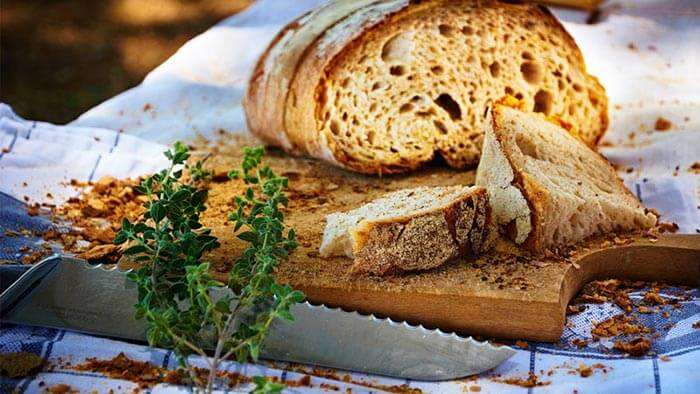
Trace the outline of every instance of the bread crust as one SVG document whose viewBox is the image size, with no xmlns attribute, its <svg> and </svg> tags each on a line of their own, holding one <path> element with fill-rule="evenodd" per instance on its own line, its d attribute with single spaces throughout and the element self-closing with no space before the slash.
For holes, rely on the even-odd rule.
<svg viewBox="0 0 700 394">
<path fill-rule="evenodd" d="M 304 14 L 286 26 L 276 35 L 258 60 L 249 81 L 248 88 L 243 103 L 249 130 L 268 143 L 281 147 L 290 153 L 303 154 L 303 150 L 292 144 L 286 132 L 285 123 L 286 104 L 291 84 L 302 60 L 313 44 L 327 29 L 346 17 L 357 9 L 379 0 L 356 0 L 352 2 L 331 2 L 317 10 Z"/>
<path fill-rule="evenodd" d="M 415 1 L 404 0 L 372 1 L 356 1 L 353 7 L 346 5 L 353 2 L 333 2 L 322 9 L 302 18 L 303 22 L 299 27 L 285 28 L 272 43 L 256 66 L 244 104 L 250 129 L 269 143 L 281 147 L 288 153 L 308 155 L 347 169 L 370 174 L 387 174 L 404 172 L 416 169 L 433 158 L 435 152 L 444 149 L 437 146 L 428 154 L 389 162 L 376 159 L 359 158 L 338 144 L 335 136 L 321 127 L 322 117 L 321 109 L 326 101 L 325 93 L 329 77 L 337 67 L 341 67 L 347 56 L 371 34 L 379 29 L 387 28 L 394 32 L 400 20 L 433 8 L 458 3 L 463 3 L 479 7 L 516 7 L 532 14 L 532 18 L 541 19 L 561 36 L 574 60 L 574 64 L 587 79 L 589 96 L 599 105 L 600 130 L 595 131 L 595 137 L 587 142 L 594 147 L 608 126 L 607 101 L 604 89 L 595 78 L 586 73 L 583 57 L 573 38 L 547 8 L 540 6 L 502 3 L 490 0 L 476 2 L 472 0 L 437 0 Z M 272 55 L 288 42 L 282 37 L 289 35 L 307 37 L 294 45 L 293 55 L 283 55 L 284 64 L 278 68 L 283 71 L 269 75 L 263 64 L 272 62 Z M 462 167 L 466 164 L 444 156 L 452 167 Z M 307 25 L 316 25 L 311 34 Z M 292 35 L 291 30 L 300 32 Z M 473 165 L 477 162 L 465 163 Z"/>
<path fill-rule="evenodd" d="M 322 94 L 326 75 L 334 59 L 348 49 L 348 45 L 359 38 L 375 25 L 382 22 L 388 17 L 406 9 L 409 4 L 409 0 L 391 0 L 389 1 L 372 3 L 349 14 L 325 32 L 324 37 L 319 37 L 309 49 L 300 63 L 291 83 L 289 95 L 285 104 L 286 114 L 284 126 L 292 143 L 300 147 L 310 156 L 319 158 L 341 167 L 367 173 L 378 173 L 376 168 L 357 168 L 351 165 L 352 159 L 336 148 L 333 144 L 331 136 L 319 131 L 317 123 L 318 111 L 325 99 Z"/>
<path fill-rule="evenodd" d="M 562 207 L 557 206 L 556 197 L 543 183 L 525 170 L 514 150 L 517 143 L 513 141 L 507 142 L 505 138 L 516 138 L 511 135 L 506 135 L 508 126 L 503 111 L 518 111 L 498 104 L 491 110 L 493 135 L 498 143 L 500 151 L 507 161 L 514 175 L 511 185 L 518 189 L 527 202 L 531 226 L 526 238 L 521 245 L 528 250 L 535 252 L 541 252 L 548 248 L 561 246 L 552 240 L 547 231 L 557 228 L 561 224 L 556 221 L 554 213 Z M 576 138 L 570 138 L 573 145 L 581 144 L 587 155 L 594 156 L 600 171 L 601 167 L 605 173 L 610 175 L 608 179 L 620 186 L 615 189 L 621 199 L 625 200 L 626 208 L 639 211 L 643 207 L 632 193 L 626 188 L 610 163 L 599 153 L 588 149 L 583 142 Z M 597 226 L 608 225 L 612 226 L 607 231 L 611 231 L 620 229 L 626 231 L 653 226 L 654 222 L 650 215 L 645 213 L 644 219 L 638 218 L 640 222 L 633 225 L 628 224 L 598 222 Z M 601 231 L 606 231 L 605 227 L 600 227 L 588 232 L 588 236 L 598 235 Z M 515 239 L 515 236 L 506 229 L 509 237 Z M 484 166 L 490 164 L 484 162 Z"/>
<path fill-rule="evenodd" d="M 489 249 L 495 240 L 496 228 L 493 223 L 486 189 L 480 188 L 444 206 L 438 207 L 418 214 L 380 220 L 364 220 L 352 231 L 354 263 L 351 272 L 355 274 L 381 275 L 434 268 L 458 257 L 474 257 Z"/>
</svg>

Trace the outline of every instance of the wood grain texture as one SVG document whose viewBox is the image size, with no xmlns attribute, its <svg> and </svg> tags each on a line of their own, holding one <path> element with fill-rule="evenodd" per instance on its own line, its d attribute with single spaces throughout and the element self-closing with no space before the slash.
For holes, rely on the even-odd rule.
<svg viewBox="0 0 700 394">
<path fill-rule="evenodd" d="M 275 171 L 290 177 L 290 202 L 285 222 L 297 231 L 301 246 L 277 269 L 276 278 L 305 292 L 310 302 L 384 316 L 470 335 L 550 341 L 558 341 L 564 326 L 567 303 L 588 280 L 610 277 L 665 281 L 695 285 L 700 281 L 700 240 L 698 236 L 664 235 L 655 242 L 638 236 L 631 245 L 616 245 L 608 240 L 595 240 L 588 243 L 589 252 L 579 251 L 574 264 L 560 259 L 528 259 L 508 241 L 499 241 L 494 250 L 476 260 L 462 259 L 428 271 L 379 278 L 351 275 L 352 260 L 347 258 L 320 258 L 318 252 L 327 213 L 355 208 L 387 192 L 408 187 L 473 184 L 474 171 L 458 171 L 437 166 L 430 166 L 409 176 L 368 177 L 341 170 L 314 160 L 293 158 L 273 150 L 265 158 Z M 226 222 L 226 213 L 231 210 L 230 202 L 243 186 L 233 181 L 211 184 L 210 207 L 202 220 L 222 242 L 222 248 L 210 256 L 216 271 L 225 275 L 242 246 L 232 234 L 232 224 Z M 234 167 L 240 162 L 240 150 L 235 147 L 217 147 L 210 163 L 223 171 Z"/>
</svg>

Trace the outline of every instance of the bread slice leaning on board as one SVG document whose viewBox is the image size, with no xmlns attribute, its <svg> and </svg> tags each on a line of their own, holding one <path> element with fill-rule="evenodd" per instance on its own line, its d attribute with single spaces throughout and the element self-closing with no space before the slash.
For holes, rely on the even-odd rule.
<svg viewBox="0 0 700 394">
<path fill-rule="evenodd" d="M 594 146 L 608 125 L 607 101 L 603 87 L 587 73 L 581 53 L 572 38 L 546 8 L 531 4 L 514 4 L 488 0 L 385 0 L 359 0 L 355 1 L 334 1 L 292 22 L 279 33 L 258 61 L 250 80 L 244 103 L 249 128 L 256 135 L 290 153 L 315 157 L 351 170 L 372 174 L 400 173 L 415 169 L 439 155 L 452 167 L 460 168 L 477 165 L 482 143 L 485 109 L 506 93 L 521 98 L 533 111 L 556 115 L 578 127 L 585 142 Z"/>
<path fill-rule="evenodd" d="M 465 186 L 420 187 L 393 192 L 351 211 L 328 215 L 320 252 L 321 257 L 344 256 L 355 258 L 351 273 L 381 275 L 400 272 L 434 268 L 458 257 L 478 255 L 490 247 L 497 236 L 497 230 L 493 223 L 486 190 L 482 188 Z"/>
<path fill-rule="evenodd" d="M 512 240 L 532 251 L 540 252 L 546 249 L 575 243 L 594 235 L 617 231 L 628 231 L 650 228 L 656 224 L 657 217 L 646 210 L 638 200 L 624 185 L 608 161 L 566 130 L 540 114 L 526 113 L 512 107 L 496 104 L 489 114 L 481 160 L 477 171 L 476 184 L 485 187 L 488 191 L 496 222 Z"/>
</svg>

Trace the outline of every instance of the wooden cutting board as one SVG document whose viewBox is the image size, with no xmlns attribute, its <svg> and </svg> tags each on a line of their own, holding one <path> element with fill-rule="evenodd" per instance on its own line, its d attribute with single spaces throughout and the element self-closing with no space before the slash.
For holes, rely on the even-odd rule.
<svg viewBox="0 0 700 394">
<path fill-rule="evenodd" d="M 265 158 L 272 168 L 290 179 L 290 203 L 284 221 L 297 231 L 301 246 L 276 270 L 277 279 L 303 291 L 311 302 L 382 316 L 471 335 L 544 341 L 558 341 L 564 327 L 566 306 L 572 297 L 590 280 L 613 277 L 640 280 L 654 280 L 693 285 L 700 284 L 700 237 L 687 235 L 663 235 L 655 242 L 639 235 L 628 245 L 618 245 L 608 240 L 596 240 L 587 245 L 589 251 L 579 250 L 574 259 L 525 259 L 511 243 L 502 240 L 493 251 L 479 259 L 457 261 L 431 271 L 379 278 L 348 275 L 351 260 L 346 258 L 323 259 L 317 255 L 327 213 L 355 208 L 389 191 L 410 187 L 435 185 L 473 184 L 474 171 L 454 171 L 438 164 L 409 176 L 368 177 L 346 172 L 315 161 L 288 157 L 278 152 L 271 152 Z M 242 247 L 232 234 L 232 225 L 226 222 L 226 215 L 231 209 L 233 196 L 240 193 L 242 185 L 232 181 L 211 184 L 210 207 L 202 220 L 222 242 L 222 247 L 211 258 L 215 268 L 223 276 Z M 215 147 L 211 163 L 222 173 L 239 165 L 241 153 L 234 145 Z"/>
</svg>

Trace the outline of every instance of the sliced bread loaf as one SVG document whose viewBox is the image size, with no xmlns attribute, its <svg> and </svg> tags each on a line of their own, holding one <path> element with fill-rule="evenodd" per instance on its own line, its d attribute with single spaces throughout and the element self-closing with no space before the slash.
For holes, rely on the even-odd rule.
<svg viewBox="0 0 700 394">
<path fill-rule="evenodd" d="M 270 144 L 279 146 L 291 153 L 308 155 L 363 173 L 397 173 L 412 170 L 440 155 L 454 168 L 477 165 L 481 149 L 485 108 L 505 94 L 511 94 L 523 100 L 533 111 L 556 115 L 578 126 L 583 140 L 593 146 L 607 128 L 607 101 L 604 90 L 595 78 L 587 74 L 582 55 L 572 38 L 546 8 L 530 4 L 515 4 L 489 0 L 394 0 L 380 1 L 363 0 L 359 1 L 333 1 L 316 11 L 305 15 L 282 30 L 259 60 L 251 78 L 244 102 L 249 129 Z"/>
<path fill-rule="evenodd" d="M 462 186 L 445 187 L 422 187 L 392 192 L 359 208 L 346 212 L 328 215 L 320 252 L 323 257 L 343 255 L 354 258 L 353 273 L 382 275 L 386 273 L 430 269 L 441 265 L 450 260 L 461 256 L 476 255 L 490 247 L 497 233 L 492 223 L 486 190 L 482 188 Z"/>
<path fill-rule="evenodd" d="M 624 185 L 608 161 L 566 130 L 539 114 L 526 113 L 497 103 L 489 114 L 481 160 L 477 172 L 476 184 L 487 188 L 496 221 L 511 239 L 533 251 L 541 251 L 548 248 L 575 243 L 593 235 L 616 231 L 625 231 L 648 228 L 656 224 L 656 216 L 648 212 Z"/>
</svg>

